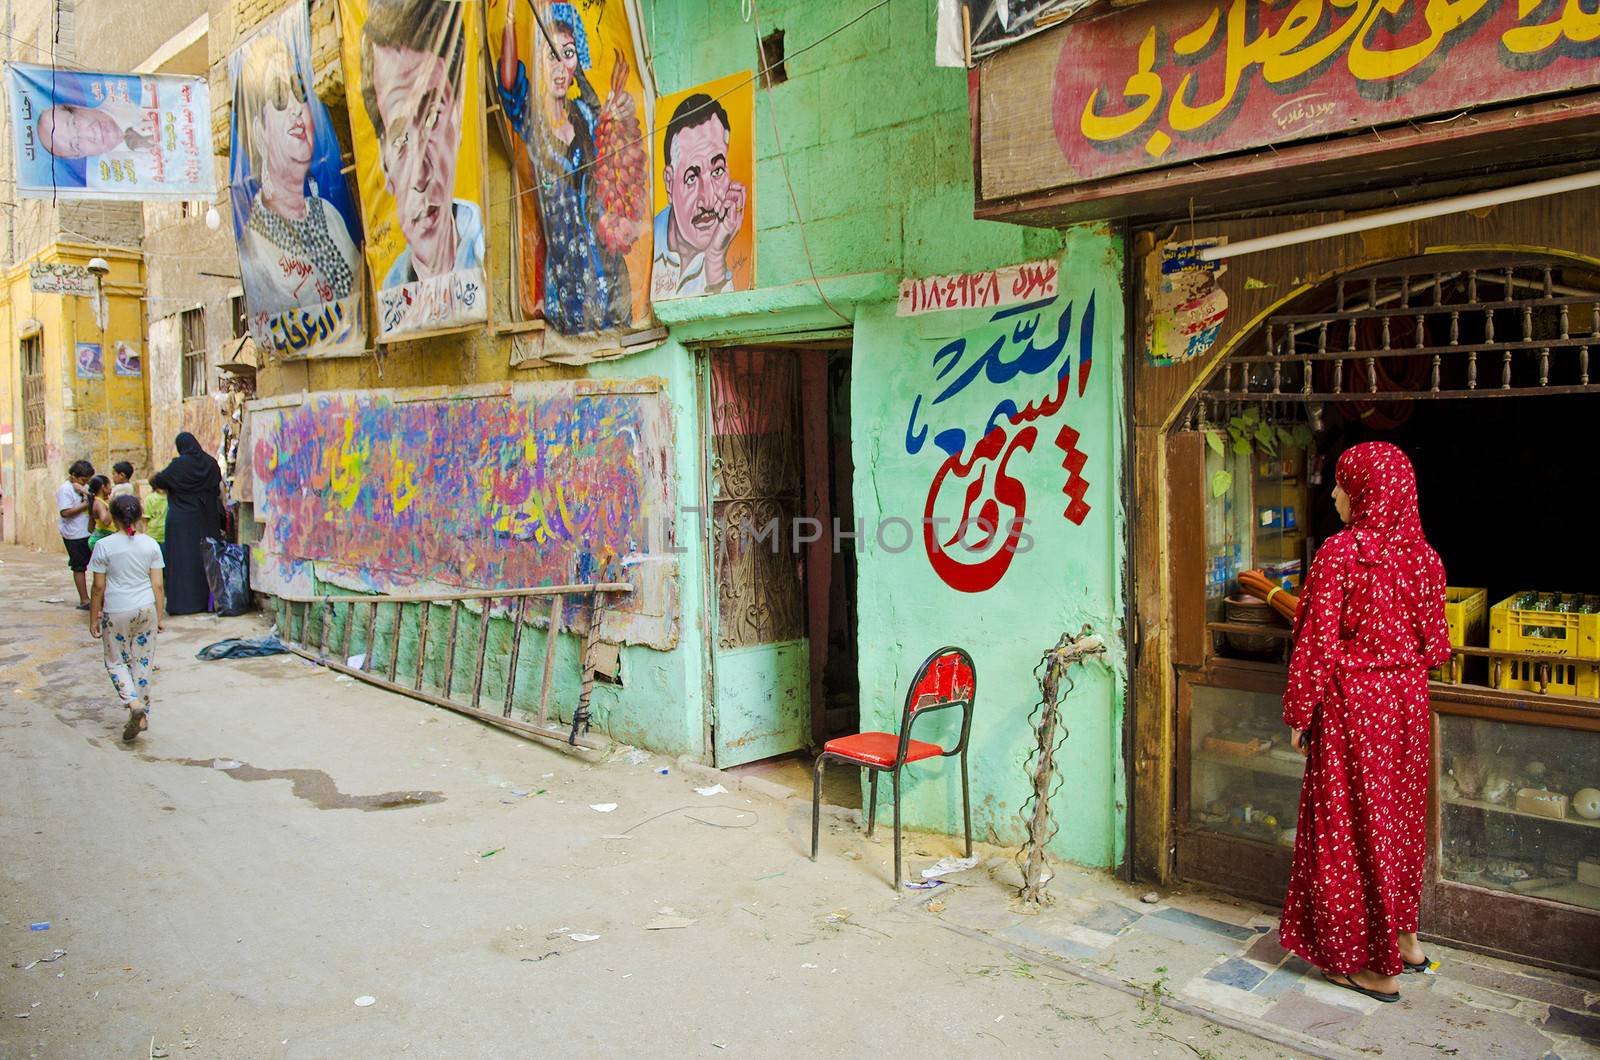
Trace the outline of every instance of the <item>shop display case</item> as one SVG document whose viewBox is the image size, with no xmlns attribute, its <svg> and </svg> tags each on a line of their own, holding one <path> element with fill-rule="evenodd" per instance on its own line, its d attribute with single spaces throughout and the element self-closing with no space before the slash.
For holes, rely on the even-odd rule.
<svg viewBox="0 0 1600 1060">
<path fill-rule="evenodd" d="M 1439 869 L 1444 880 L 1600 911 L 1600 734 L 1445 715 L 1439 719 L 1438 831 Z"/>
</svg>

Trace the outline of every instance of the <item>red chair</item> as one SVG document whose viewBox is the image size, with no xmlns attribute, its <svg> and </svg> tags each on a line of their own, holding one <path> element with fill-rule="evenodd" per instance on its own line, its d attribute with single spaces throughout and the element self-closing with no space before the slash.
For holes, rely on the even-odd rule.
<svg viewBox="0 0 1600 1060">
<path fill-rule="evenodd" d="M 974 665 L 967 651 L 950 645 L 934 652 L 919 667 L 906 699 L 898 737 L 892 733 L 866 732 L 827 741 L 814 766 L 814 798 L 811 860 L 817 860 L 820 828 L 820 801 L 824 763 L 831 758 L 872 771 L 866 835 L 871 838 L 875 827 L 878 774 L 888 770 L 893 780 L 895 892 L 901 889 L 901 829 L 900 770 L 909 763 L 936 757 L 960 756 L 966 856 L 972 857 L 972 835 L 966 751 L 970 732 L 976 682 Z M 950 707 L 960 707 L 963 715 L 959 739 L 952 749 L 910 738 L 915 718 Z"/>
</svg>

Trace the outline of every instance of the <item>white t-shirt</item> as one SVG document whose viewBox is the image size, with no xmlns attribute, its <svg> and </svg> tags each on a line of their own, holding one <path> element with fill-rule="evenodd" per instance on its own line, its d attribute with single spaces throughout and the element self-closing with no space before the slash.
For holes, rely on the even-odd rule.
<svg viewBox="0 0 1600 1060">
<path fill-rule="evenodd" d="M 165 568 L 160 546 L 151 538 L 143 533 L 131 535 L 118 531 L 100 540 L 95 546 L 88 568 L 91 573 L 107 575 L 103 612 L 109 615 L 155 607 L 155 598 L 149 575 L 151 569 Z"/>
<path fill-rule="evenodd" d="M 87 509 L 72 517 L 60 517 L 58 512 L 84 504 L 85 499 L 69 480 L 59 486 L 56 492 L 56 506 L 58 513 L 58 528 L 63 539 L 80 539 L 89 537 L 89 515 Z"/>
</svg>

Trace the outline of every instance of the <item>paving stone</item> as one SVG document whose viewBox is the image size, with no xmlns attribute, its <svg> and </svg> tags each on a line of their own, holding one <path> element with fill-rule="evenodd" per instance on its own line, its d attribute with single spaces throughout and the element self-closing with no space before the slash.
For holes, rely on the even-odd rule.
<svg viewBox="0 0 1600 1060">
<path fill-rule="evenodd" d="M 1152 916 L 1172 922 L 1226 937 L 1238 941 L 1252 940 L 1258 934 L 1250 928 L 1176 908 L 1166 908 L 1159 911 Z"/>
<path fill-rule="evenodd" d="M 1145 917 L 1132 926 L 1129 934 L 1150 934 L 1186 944 L 1216 956 L 1236 956 L 1241 949 L 1239 940 L 1194 926 L 1186 922 L 1169 919 L 1158 914 Z"/>
<path fill-rule="evenodd" d="M 1259 907 L 1254 906 L 1248 907 L 1197 894 L 1174 894 L 1165 905 L 1169 907 L 1195 914 L 1236 926 L 1254 929 L 1253 922 L 1259 918 Z"/>
<path fill-rule="evenodd" d="M 1447 966 L 1441 966 L 1440 972 L 1444 977 L 1460 979 L 1472 984 L 1519 997 L 1548 1003 L 1575 1010 L 1587 1008 L 1587 995 L 1585 991 L 1564 983 L 1514 973 L 1467 962 L 1453 962 Z"/>
<path fill-rule="evenodd" d="M 1517 1007 L 1518 999 L 1487 989 L 1460 983 L 1446 984 L 1446 988 L 1455 997 L 1475 1007 L 1511 1011 Z M 1405 985 L 1411 986 L 1409 979 Z"/>
<path fill-rule="evenodd" d="M 1032 924 L 1020 923 L 996 932 L 999 937 L 1036 949 L 1071 959 L 1084 958 L 1099 958 L 1101 951 L 1068 938 L 1036 929 Z"/>
<path fill-rule="evenodd" d="M 1272 998 L 1280 998 L 1289 991 L 1301 988 L 1304 972 L 1285 966 L 1274 971 L 1253 990 L 1257 995 Z"/>
<path fill-rule="evenodd" d="M 1243 956 L 1249 959 L 1275 966 L 1281 963 L 1288 953 L 1279 943 L 1276 930 L 1262 935 L 1245 950 Z"/>
<path fill-rule="evenodd" d="M 1552 1005 L 1547 1016 L 1540 1024 L 1544 1029 L 1550 1032 L 1578 1037 L 1591 1044 L 1600 1044 L 1600 1017 L 1582 1012 L 1576 1012 Z"/>
<path fill-rule="evenodd" d="M 1266 1021 L 1316 1038 L 1329 1039 L 1343 1032 L 1356 1028 L 1362 1019 L 1360 1014 L 1339 1006 L 1326 1004 L 1301 993 L 1291 993 L 1275 1003 L 1263 1016 Z"/>
<path fill-rule="evenodd" d="M 1143 918 L 1143 914 L 1135 912 L 1114 903 L 1100 903 L 1088 915 L 1079 920 L 1080 926 L 1114 936 L 1118 935 L 1125 929 Z"/>
<path fill-rule="evenodd" d="M 1198 977 L 1216 962 L 1217 954 L 1138 930 L 1134 930 L 1124 934 L 1103 952 L 1097 965 L 1126 982 L 1147 985 L 1159 979 L 1182 984 Z"/>
<path fill-rule="evenodd" d="M 1214 981 L 1207 977 L 1200 977 L 1189 982 L 1179 991 L 1181 995 L 1207 1005 L 1260 1018 L 1276 1003 L 1273 999 L 1260 996 L 1223 983 Z"/>
<path fill-rule="evenodd" d="M 1267 977 L 1267 973 L 1255 965 L 1239 958 L 1229 958 L 1205 973 L 1204 978 L 1242 991 L 1251 991 Z"/>
<path fill-rule="evenodd" d="M 1323 979 L 1319 972 L 1314 972 L 1303 977 L 1303 991 L 1309 997 L 1331 1006 L 1349 1009 L 1364 1014 L 1370 1013 L 1387 1004 L 1348 989 L 1334 986 Z"/>
<path fill-rule="evenodd" d="M 1419 991 L 1402 987 L 1402 1001 L 1398 1004 L 1381 1004 L 1355 1028 L 1341 1036 L 1340 1043 L 1355 1049 L 1382 1049 L 1383 1060 L 1409 1060 L 1426 1057 L 1432 1060 L 1451 1054 L 1459 1060 L 1490 1060 L 1542 1057 L 1551 1047 L 1550 1039 L 1528 1020 L 1516 1014 L 1473 1007 L 1452 995 L 1446 982 L 1431 990 Z"/>
</svg>

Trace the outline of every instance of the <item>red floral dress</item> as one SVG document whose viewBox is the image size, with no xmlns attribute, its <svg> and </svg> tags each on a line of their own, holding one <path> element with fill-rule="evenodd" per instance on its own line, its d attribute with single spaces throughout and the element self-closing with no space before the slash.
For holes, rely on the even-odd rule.
<svg viewBox="0 0 1600 1060">
<path fill-rule="evenodd" d="M 1430 757 L 1428 671 L 1450 658 L 1443 565 L 1422 535 L 1413 469 L 1402 451 L 1386 442 L 1352 447 L 1338 462 L 1337 479 L 1351 499 L 1351 522 L 1318 549 L 1298 610 L 1283 721 L 1306 732 L 1308 750 L 1289 885 L 1280 925 L 1281 945 L 1328 972 L 1350 974 L 1365 969 L 1385 976 L 1403 971 L 1395 933 L 1416 931 L 1425 856 L 1426 797 Z"/>
</svg>

